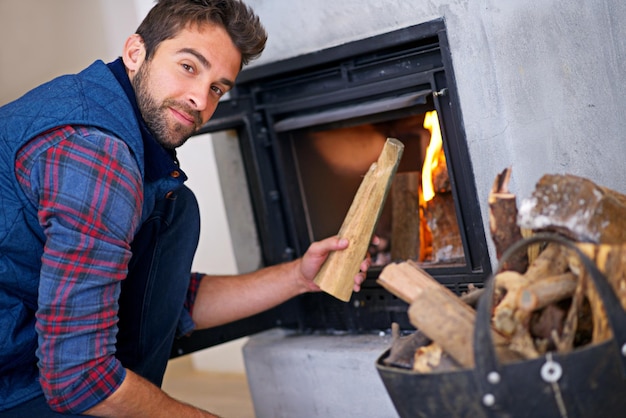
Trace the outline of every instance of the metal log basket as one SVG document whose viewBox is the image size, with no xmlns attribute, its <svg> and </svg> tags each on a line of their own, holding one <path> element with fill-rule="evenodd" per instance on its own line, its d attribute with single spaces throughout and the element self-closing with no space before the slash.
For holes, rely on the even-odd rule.
<svg viewBox="0 0 626 418">
<path fill-rule="evenodd" d="M 500 265 L 514 253 L 527 248 L 531 244 L 542 242 L 556 242 L 573 250 L 580 258 L 599 294 L 604 305 L 613 334 L 613 339 L 600 343 L 583 347 L 566 354 L 551 352 L 540 358 L 508 364 L 500 364 L 497 358 L 490 330 L 490 325 L 494 287 L 493 275 L 485 284 L 486 290 L 478 305 L 473 345 L 475 360 L 475 368 L 451 372 L 431 373 L 421 373 L 388 366 L 383 363 L 390 351 L 385 352 L 377 361 L 376 366 L 394 406 L 401 417 L 569 417 L 622 417 L 626 410 L 626 314 L 607 279 L 594 263 L 569 240 L 555 234 L 538 234 L 530 238 L 518 242 L 503 254 Z"/>
</svg>

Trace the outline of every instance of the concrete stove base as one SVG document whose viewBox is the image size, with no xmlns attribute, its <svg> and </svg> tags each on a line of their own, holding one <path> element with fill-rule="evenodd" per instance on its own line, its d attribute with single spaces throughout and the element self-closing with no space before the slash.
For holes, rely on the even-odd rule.
<svg viewBox="0 0 626 418">
<path fill-rule="evenodd" d="M 319 417 L 332 418 L 360 417 L 391 418 L 399 417 L 375 368 L 375 361 L 390 345 L 391 335 L 305 335 L 284 329 L 274 329 L 250 337 L 243 350 L 247 376 L 257 418 L 308 418 Z"/>
</svg>

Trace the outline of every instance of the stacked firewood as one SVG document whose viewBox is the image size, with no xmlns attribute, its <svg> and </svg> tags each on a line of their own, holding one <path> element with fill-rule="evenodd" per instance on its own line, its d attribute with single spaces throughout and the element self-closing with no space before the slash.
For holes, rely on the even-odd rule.
<svg viewBox="0 0 626 418">
<path fill-rule="evenodd" d="M 580 260 L 571 250 L 557 244 L 537 244 L 502 262 L 493 279 L 495 288 L 491 325 L 493 338 L 499 360 L 504 363 L 536 358 L 550 351 L 567 353 L 585 345 L 599 343 L 612 337 L 603 305 Z M 589 180 L 571 175 L 546 175 L 540 179 L 530 199 L 524 200 L 518 209 L 515 196 L 507 190 L 512 170 L 506 168 L 496 179 L 489 198 L 491 236 L 499 259 L 507 248 L 525 236 L 547 231 L 569 238 L 592 260 L 606 276 L 626 310 L 626 196 L 598 185 Z M 377 279 L 383 287 L 409 304 L 409 319 L 418 331 L 402 336 L 395 323 L 393 329 L 394 341 L 388 357 L 384 360 L 387 364 L 423 372 L 445 371 L 474 367 L 473 338 L 475 322 L 475 303 L 484 290 L 475 288 L 461 298 L 440 284 L 412 261 L 387 265 Z"/>
</svg>

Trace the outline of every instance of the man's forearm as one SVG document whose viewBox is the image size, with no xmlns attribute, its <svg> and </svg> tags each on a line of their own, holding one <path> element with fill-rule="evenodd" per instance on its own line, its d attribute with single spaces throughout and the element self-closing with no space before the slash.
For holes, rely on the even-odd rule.
<svg viewBox="0 0 626 418">
<path fill-rule="evenodd" d="M 204 276 L 199 287 L 193 311 L 193 319 L 198 329 L 208 328 L 224 324 L 253 315 L 271 308 L 291 298 L 308 290 L 295 276 L 300 260 L 286 263 L 265 268 L 252 273 L 232 276 Z"/>
<path fill-rule="evenodd" d="M 344 250 L 350 245 L 347 239 L 334 236 L 311 244 L 304 255 L 299 259 L 289 262 L 264 268 L 255 272 L 236 276 L 204 276 L 199 285 L 192 313 L 193 321 L 198 329 L 213 327 L 250 316 L 273 307 L 297 295 L 307 292 L 320 291 L 319 287 L 314 283 L 314 279 L 330 252 Z M 360 265 L 360 272 L 355 275 L 354 291 L 359 291 L 369 265 L 367 257 Z"/>
<path fill-rule="evenodd" d="M 84 414 L 93 416 L 111 418 L 119 418 L 164 417 L 168 418 L 175 417 L 217 417 L 217 416 L 178 401 L 172 398 L 156 386 L 127 369 L 126 378 L 120 387 L 108 398 L 99 404 L 85 412 Z"/>
</svg>

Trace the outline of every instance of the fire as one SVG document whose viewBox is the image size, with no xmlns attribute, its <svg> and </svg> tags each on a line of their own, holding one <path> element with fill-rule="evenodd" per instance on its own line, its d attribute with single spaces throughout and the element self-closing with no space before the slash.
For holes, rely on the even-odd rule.
<svg viewBox="0 0 626 418">
<path fill-rule="evenodd" d="M 430 142 L 427 148 L 422 170 L 422 188 L 423 198 L 425 202 L 432 200 L 435 195 L 435 192 L 433 182 L 433 174 L 440 162 L 440 158 L 445 158 L 442 152 L 442 137 L 438 119 L 437 112 L 435 110 L 425 113 L 425 115 L 423 126 L 431 133 L 431 137 Z"/>
</svg>

